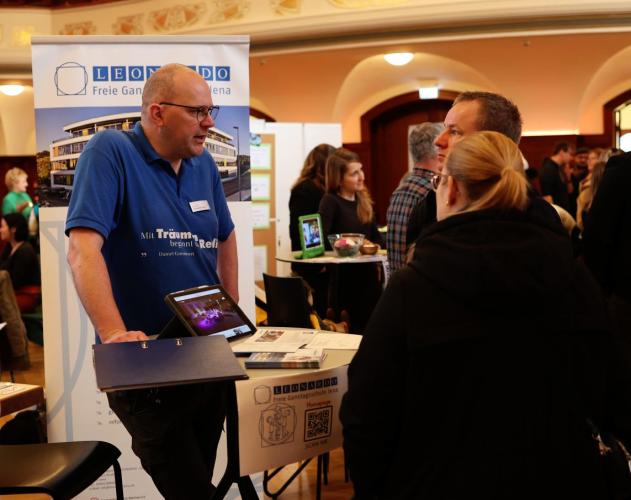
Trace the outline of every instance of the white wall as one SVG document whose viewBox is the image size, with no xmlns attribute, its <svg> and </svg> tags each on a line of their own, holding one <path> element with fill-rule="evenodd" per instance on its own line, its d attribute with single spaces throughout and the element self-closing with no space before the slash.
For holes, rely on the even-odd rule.
<svg viewBox="0 0 631 500">
<path fill-rule="evenodd" d="M 342 144 L 342 131 L 341 124 L 335 123 L 289 123 L 267 122 L 256 120 L 251 123 L 251 133 L 275 134 L 275 177 L 276 181 L 275 190 L 275 211 L 276 215 L 277 255 L 288 255 L 291 251 L 291 244 L 289 236 L 289 200 L 291 187 L 299 175 L 305 158 L 311 149 L 321 143 L 328 143 L 339 148 Z M 277 262 L 276 274 L 280 276 L 289 275 L 291 271 L 289 264 Z"/>
<path fill-rule="evenodd" d="M 0 92 L 0 156 L 19 156 L 32 155 L 36 154 L 35 134 L 33 89 L 29 85 L 23 93 L 17 96 L 6 96 Z"/>
</svg>

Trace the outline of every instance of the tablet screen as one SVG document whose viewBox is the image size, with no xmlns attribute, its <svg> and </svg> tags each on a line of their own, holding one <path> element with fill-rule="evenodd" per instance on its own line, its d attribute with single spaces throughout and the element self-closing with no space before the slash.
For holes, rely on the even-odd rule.
<svg viewBox="0 0 631 500">
<path fill-rule="evenodd" d="M 203 336 L 210 335 L 223 335 L 226 339 L 231 340 L 254 333 L 256 329 L 243 312 L 221 286 L 216 285 L 198 287 L 169 294 L 165 299 L 169 305 L 185 324 L 190 331 L 197 335 Z"/>
<path fill-rule="evenodd" d="M 324 245 L 321 218 L 319 214 L 310 214 L 310 215 L 299 216 L 299 231 L 301 236 L 302 256 L 304 258 L 316 257 L 320 255 L 324 254 Z"/>
<path fill-rule="evenodd" d="M 313 248 L 321 245 L 322 242 L 319 224 L 319 220 L 316 216 L 312 218 L 308 218 L 301 221 L 302 225 L 302 230 L 305 246 L 305 248 Z"/>
</svg>

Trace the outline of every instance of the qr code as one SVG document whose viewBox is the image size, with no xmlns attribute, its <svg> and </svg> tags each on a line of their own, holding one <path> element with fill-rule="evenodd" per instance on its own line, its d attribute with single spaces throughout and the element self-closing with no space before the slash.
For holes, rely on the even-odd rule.
<svg viewBox="0 0 631 500">
<path fill-rule="evenodd" d="M 305 441 L 308 441 L 330 436 L 331 432 L 332 416 L 333 407 L 330 406 L 318 408 L 305 411 Z"/>
</svg>

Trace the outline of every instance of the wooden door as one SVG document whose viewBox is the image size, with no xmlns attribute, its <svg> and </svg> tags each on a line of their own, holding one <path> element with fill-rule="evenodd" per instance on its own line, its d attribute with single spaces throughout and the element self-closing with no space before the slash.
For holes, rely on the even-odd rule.
<svg viewBox="0 0 631 500">
<path fill-rule="evenodd" d="M 371 159 L 370 171 L 367 175 L 367 184 L 375 201 L 375 208 L 380 225 L 385 223 L 385 217 L 391 195 L 398 185 L 401 179 L 408 172 L 408 131 L 410 126 L 420 124 L 424 122 L 437 122 L 442 123 L 451 105 L 451 101 L 443 100 L 420 100 L 416 100 L 388 110 L 374 117 L 370 123 L 370 149 Z"/>
</svg>

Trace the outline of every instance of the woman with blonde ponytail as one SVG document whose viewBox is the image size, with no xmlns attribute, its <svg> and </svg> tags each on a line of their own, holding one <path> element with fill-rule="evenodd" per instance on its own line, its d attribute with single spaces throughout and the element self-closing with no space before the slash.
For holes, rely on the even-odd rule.
<svg viewBox="0 0 631 500">
<path fill-rule="evenodd" d="M 489 209 L 525 211 L 528 205 L 528 185 L 523 169 L 523 159 L 515 143 L 502 134 L 495 132 L 480 132 L 469 138 L 452 151 L 442 172 L 434 181 L 437 198 L 437 219 L 440 220 L 455 213 Z M 442 184 L 446 189 L 438 189 Z M 438 199 L 440 195 L 442 204 Z"/>
<path fill-rule="evenodd" d="M 603 485 L 610 481 L 589 421 L 631 446 L 631 375 L 628 364 L 622 363 L 610 337 L 605 304 L 597 286 L 584 267 L 572 258 L 571 242 L 558 223 L 537 218 L 528 207 L 528 189 L 517 145 L 497 132 L 478 132 L 453 145 L 442 172 L 434 178 L 438 221 L 420 234 L 412 263 L 394 273 L 368 324 L 362 343 L 348 370 L 348 389 L 341 408 L 345 454 L 357 499 L 421 499 L 426 500 L 476 498 L 500 500 L 611 499 Z"/>
</svg>

